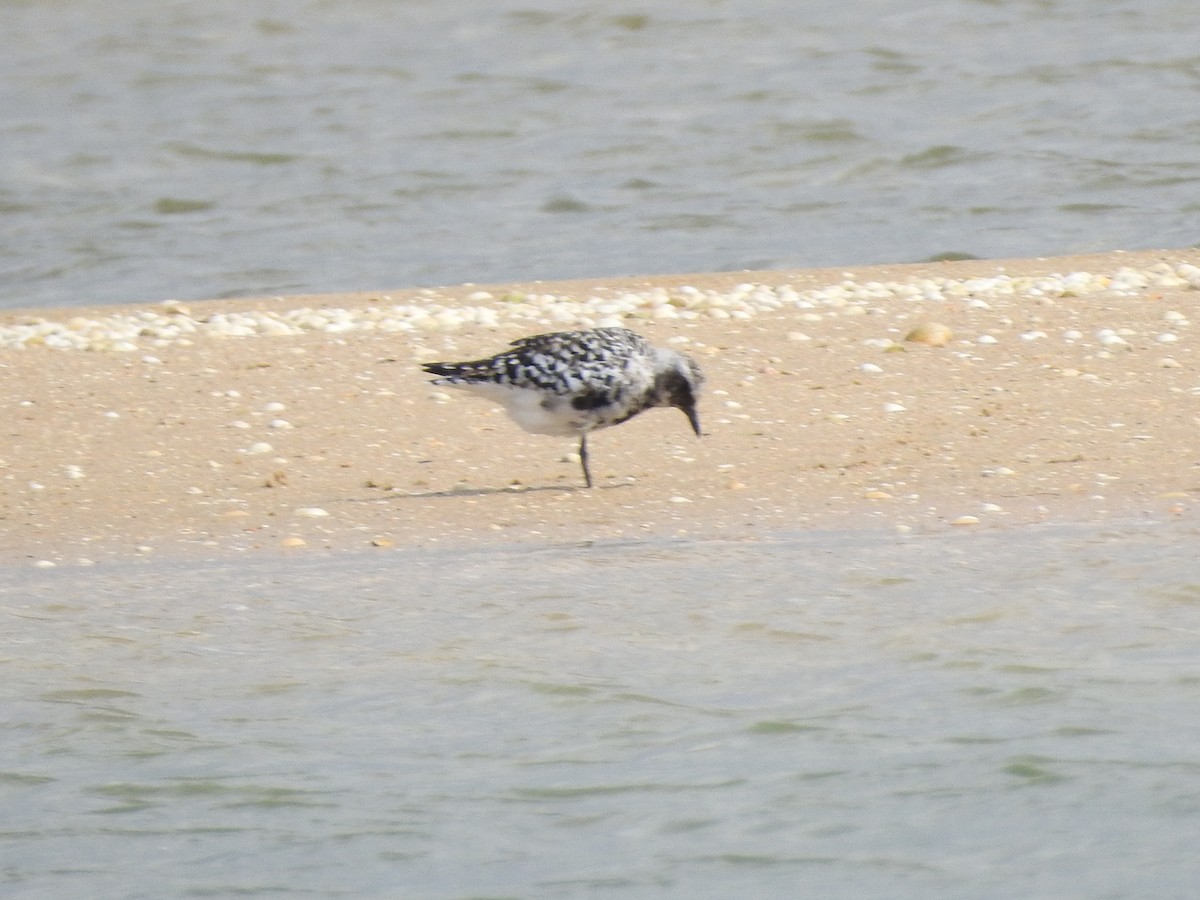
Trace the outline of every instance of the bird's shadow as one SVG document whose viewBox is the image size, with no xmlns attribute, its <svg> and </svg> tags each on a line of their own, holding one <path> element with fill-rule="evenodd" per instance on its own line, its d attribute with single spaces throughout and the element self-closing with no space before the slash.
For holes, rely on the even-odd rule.
<svg viewBox="0 0 1200 900">
<path fill-rule="evenodd" d="M 404 499 L 416 499 L 472 497 L 503 495 L 518 495 L 548 492 L 569 494 L 586 493 L 595 490 L 608 490 L 631 487 L 633 483 L 625 482 L 615 484 L 601 485 L 590 488 L 583 486 L 540 485 L 534 486 L 515 486 L 495 488 L 458 488 L 436 491 L 411 491 L 401 492 L 394 490 L 388 492 L 389 498 Z"/>
<path fill-rule="evenodd" d="M 618 489 L 632 486 L 632 481 L 614 484 L 600 485 L 590 489 L 584 486 L 537 485 L 533 486 L 519 486 L 491 488 L 456 488 L 432 491 L 399 491 L 395 489 L 388 490 L 378 497 L 370 497 L 342 498 L 341 502 L 365 502 L 374 503 L 380 500 L 435 499 L 449 499 L 461 497 L 479 497 L 505 495 L 517 495 L 552 492 L 566 494 L 587 493 L 593 490 L 597 491 Z"/>
</svg>

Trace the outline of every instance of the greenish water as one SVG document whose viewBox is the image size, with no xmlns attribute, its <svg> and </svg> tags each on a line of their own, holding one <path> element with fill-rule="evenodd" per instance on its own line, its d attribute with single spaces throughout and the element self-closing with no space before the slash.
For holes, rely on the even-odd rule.
<svg viewBox="0 0 1200 900">
<path fill-rule="evenodd" d="M 749 543 L 642 543 L 361 556 L 7 570 L 1 588 L 0 887 L 8 898 L 445 897 L 1189 898 L 1195 890 L 1194 839 L 1200 819 L 1200 578 L 1193 530 L 1177 524 L 922 535 L 816 534 Z"/>
<path fill-rule="evenodd" d="M 993 258 L 1194 245 L 1200 238 L 1200 106 L 1198 102 L 1200 7 L 1190 0 L 955 0 L 843 3 L 767 0 L 644 1 L 629 9 L 593 2 L 316 0 L 182 3 L 147 0 L 59 2 L 6 0 L 0 14 L 0 309 L 223 296 L 389 289 L 430 284 L 914 261 L 950 254 Z"/>
</svg>

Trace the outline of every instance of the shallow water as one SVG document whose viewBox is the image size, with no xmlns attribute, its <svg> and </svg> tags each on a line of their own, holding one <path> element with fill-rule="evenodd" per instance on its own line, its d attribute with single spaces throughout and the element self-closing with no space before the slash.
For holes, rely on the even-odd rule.
<svg viewBox="0 0 1200 900">
<path fill-rule="evenodd" d="M 272 293 L 362 290 L 520 279 L 915 261 L 951 252 L 997 257 L 1192 245 L 1200 238 L 1200 54 L 1200 7 L 1191 0 L 949 0 L 858 3 L 646 0 L 630 10 L 596 2 L 308 0 L 210 0 L 204 3 L 127 0 L 115 16 L 110 3 L 4 0 L 0 19 L 0 307 L 67 305 Z"/>
<path fill-rule="evenodd" d="M 0 750 L 0 883 L 7 898 L 258 896 L 383 897 L 860 897 L 1184 898 L 1195 894 L 1194 836 L 1200 823 L 1200 577 L 1193 530 L 1173 525 L 914 536 L 821 534 L 757 543 L 646 543 L 510 550 L 8 571 L 0 591 L 0 679 L 5 719 Z"/>
</svg>

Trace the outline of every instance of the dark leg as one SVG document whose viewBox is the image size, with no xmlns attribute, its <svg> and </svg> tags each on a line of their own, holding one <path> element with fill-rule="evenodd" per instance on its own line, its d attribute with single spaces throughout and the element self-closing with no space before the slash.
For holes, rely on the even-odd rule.
<svg viewBox="0 0 1200 900">
<path fill-rule="evenodd" d="M 585 432 L 581 437 L 579 452 L 585 483 L 587 488 L 592 488 L 593 484 L 588 465 L 587 436 Z"/>
</svg>

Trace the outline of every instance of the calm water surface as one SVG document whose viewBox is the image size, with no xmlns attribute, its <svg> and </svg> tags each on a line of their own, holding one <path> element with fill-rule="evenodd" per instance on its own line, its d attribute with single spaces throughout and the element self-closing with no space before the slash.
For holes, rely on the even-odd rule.
<svg viewBox="0 0 1200 900">
<path fill-rule="evenodd" d="M 658 543 L 518 550 L 12 571 L 0 587 L 0 691 L 4 719 L 0 749 L 0 885 L 6 898 L 366 897 L 991 898 L 1193 898 L 1200 799 L 1200 582 L 1192 527 L 1138 526 L 907 537 L 822 534 L 757 543 Z"/>
<path fill-rule="evenodd" d="M 1200 237 L 1200 7 L 1192 0 L 887 0 L 833 4 L 811 0 L 645 0 L 629 8 L 585 0 L 305 0 L 209 0 L 205 2 L 0 0 L 0 307 L 70 305 L 268 293 L 387 289 L 420 284 L 919 260 L 950 252 L 992 257 L 1193 245 Z"/>
</svg>

